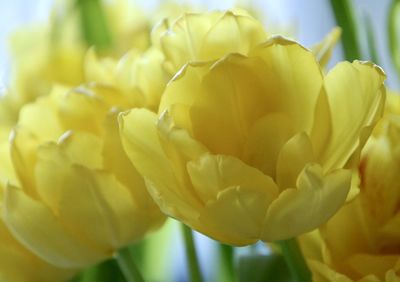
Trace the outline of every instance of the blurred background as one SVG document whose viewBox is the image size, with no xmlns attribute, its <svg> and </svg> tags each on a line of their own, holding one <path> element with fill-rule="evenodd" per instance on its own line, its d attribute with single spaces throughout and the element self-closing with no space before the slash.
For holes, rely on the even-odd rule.
<svg viewBox="0 0 400 282">
<path fill-rule="evenodd" d="M 336 26 L 334 15 L 329 1 L 313 0 L 257 0 L 251 1 L 205 0 L 199 1 L 173 1 L 183 4 L 205 5 L 208 9 L 227 9 L 235 5 L 253 9 L 264 22 L 266 29 L 291 35 L 304 45 L 309 47 L 317 43 Z M 361 45 L 362 60 L 368 60 L 372 58 L 367 36 L 368 32 L 374 35 L 372 39 L 376 49 L 376 62 L 384 69 L 388 76 L 387 85 L 394 90 L 400 90 L 400 83 L 390 56 L 388 40 L 388 19 L 390 0 L 354 0 L 353 3 Z M 144 271 L 150 281 L 187 281 L 185 275 L 185 256 L 180 236 L 179 227 L 175 220 L 170 220 L 161 231 L 151 235 L 147 240 L 148 244 L 136 252 L 147 252 L 142 266 L 149 269 Z M 34 1 L 22 0 L 0 0 L 0 90 L 7 88 L 9 78 L 11 63 L 9 40 L 10 35 L 17 30 L 31 24 L 46 23 L 56 0 L 38 0 Z M 203 272 L 207 281 L 218 281 L 217 274 L 212 272 L 218 269 L 206 267 L 219 261 L 217 248 L 221 247 L 213 241 L 197 233 L 195 237 L 199 252 Z M 269 250 L 262 245 L 235 249 L 235 257 L 256 252 L 265 254 Z M 137 3 L 144 11 L 150 13 L 161 1 L 153 0 L 137 1 Z M 328 68 L 345 58 L 341 45 L 337 44 Z"/>
<path fill-rule="evenodd" d="M 226 0 L 191 0 L 193 1 L 174 1 L 183 4 L 189 3 L 197 5 L 204 5 L 211 9 L 226 9 L 236 4 L 246 7 L 255 7 L 264 20 L 267 27 L 271 25 L 276 29 L 289 30 L 304 46 L 311 46 L 323 38 L 335 25 L 335 20 L 328 0 L 283 0 L 279 1 L 269 0 L 238 1 Z M 46 22 L 53 4 L 56 0 L 38 0 L 34 1 L 20 0 L 0 0 L 0 77 L 3 88 L 6 83 L 10 60 L 8 53 L 8 36 L 19 27 L 32 23 Z M 374 34 L 379 62 L 388 75 L 387 85 L 397 90 L 400 86 L 395 74 L 394 67 L 390 59 L 387 32 L 387 21 L 391 0 L 353 0 L 357 21 L 357 26 L 360 31 L 360 38 L 363 54 L 367 54 L 367 40 L 366 33 L 367 21 L 371 23 L 371 28 Z M 145 0 L 136 3 L 145 10 L 149 11 L 163 0 Z M 333 65 L 343 59 L 340 43 L 334 51 L 333 57 L 329 66 Z M 370 59 L 366 55 L 363 59 Z"/>
</svg>

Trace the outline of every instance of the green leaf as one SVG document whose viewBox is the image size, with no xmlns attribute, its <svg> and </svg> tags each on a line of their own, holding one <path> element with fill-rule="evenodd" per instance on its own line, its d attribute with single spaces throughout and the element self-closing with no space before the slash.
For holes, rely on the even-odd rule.
<svg viewBox="0 0 400 282">
<path fill-rule="evenodd" d="M 100 51 L 105 51 L 109 50 L 112 46 L 112 38 L 106 18 L 100 0 L 76 0 L 77 7 L 80 13 L 81 22 L 81 26 L 84 38 L 86 42 L 89 46 L 94 46 Z"/>
<path fill-rule="evenodd" d="M 369 53 L 369 59 L 373 61 L 375 64 L 379 64 L 378 53 L 377 54 L 376 41 L 375 34 L 373 28 L 371 18 L 367 15 L 365 15 L 364 20 L 365 25 L 367 34 L 367 41 Z"/>
<path fill-rule="evenodd" d="M 359 43 L 357 28 L 355 20 L 354 10 L 352 7 L 350 0 L 330 0 L 331 6 L 337 23 L 342 29 L 342 42 L 343 48 L 345 55 L 346 60 L 351 61 L 362 58 Z"/>
<path fill-rule="evenodd" d="M 289 269 L 285 262 L 283 256 L 276 254 L 265 255 L 257 254 L 253 255 L 245 255 L 239 256 L 238 261 L 238 274 L 240 282 L 248 282 L 246 281 L 259 282 L 271 281 L 278 282 L 292 282 Z"/>
</svg>

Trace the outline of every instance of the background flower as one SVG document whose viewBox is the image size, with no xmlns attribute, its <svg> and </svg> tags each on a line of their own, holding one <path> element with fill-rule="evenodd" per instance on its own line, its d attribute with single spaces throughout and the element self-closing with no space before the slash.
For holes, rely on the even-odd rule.
<svg viewBox="0 0 400 282">
<path fill-rule="evenodd" d="M 365 149 L 359 169 L 361 181 L 360 186 L 360 192 L 356 199 L 343 207 L 321 230 L 321 235 L 313 235 L 320 238 L 319 244 L 307 237 L 302 245 L 308 253 L 314 244 L 314 255 L 310 256 L 309 264 L 316 277 L 316 281 L 342 281 L 397 281 L 400 277 L 398 273 L 400 264 L 399 239 L 399 203 L 400 199 L 398 175 L 399 167 L 399 143 L 400 131 L 399 114 L 400 96 L 392 93 L 388 98 L 388 102 L 384 119 L 380 121 Z"/>
</svg>

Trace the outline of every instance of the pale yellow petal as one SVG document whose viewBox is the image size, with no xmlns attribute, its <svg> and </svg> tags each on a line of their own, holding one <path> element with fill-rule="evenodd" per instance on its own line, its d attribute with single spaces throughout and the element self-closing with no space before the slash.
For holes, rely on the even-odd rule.
<svg viewBox="0 0 400 282">
<path fill-rule="evenodd" d="M 3 213 L 5 222 L 12 232 L 20 242 L 40 257 L 52 264 L 62 267 L 69 267 L 71 268 L 85 266 L 108 256 L 102 252 L 92 249 L 75 238 L 69 236 L 68 232 L 57 217 L 51 211 L 51 210 L 39 202 L 34 200 L 28 196 L 19 188 L 9 186 L 6 191 L 4 212 Z"/>
<path fill-rule="evenodd" d="M 36 197 L 36 193 L 34 173 L 34 169 L 36 161 L 36 151 L 39 144 L 39 141 L 36 136 L 35 136 L 25 128 L 19 127 L 15 127 L 11 133 L 10 138 L 10 152 L 13 165 L 16 174 L 25 192 L 29 194 L 32 197 Z"/>
<path fill-rule="evenodd" d="M 38 158 L 36 166 L 36 172 L 37 190 L 44 203 L 52 209 L 53 213 L 61 218 L 63 224 L 70 234 L 78 238 L 83 243 L 99 252 L 110 253 L 116 248 L 115 232 L 112 220 L 108 211 L 107 200 L 102 197 L 99 190 L 101 186 L 96 180 L 95 173 L 84 167 L 72 163 L 66 154 L 62 149 L 55 144 L 49 144 L 41 147 L 38 152 Z"/>
<path fill-rule="evenodd" d="M 194 205 L 198 204 L 202 202 L 195 190 L 192 189 L 188 173 L 187 172 L 187 163 L 194 159 L 198 159 L 201 155 L 206 153 L 207 149 L 200 143 L 191 137 L 185 129 L 177 127 L 168 111 L 165 111 L 158 121 L 157 126 L 160 138 L 160 143 L 166 156 L 169 160 L 173 168 L 175 174 L 180 184 L 176 189 L 182 196 L 186 200 Z M 196 203 L 196 201 L 200 202 Z"/>
<path fill-rule="evenodd" d="M 265 194 L 263 197 L 267 206 L 278 196 L 278 189 L 272 178 L 264 174 L 260 171 L 252 167 L 247 165 L 240 160 L 230 156 L 205 154 L 198 159 L 191 161 L 187 164 L 187 169 L 194 187 L 205 203 L 212 200 L 215 200 L 218 194 L 229 187 L 241 187 L 241 190 L 252 190 Z"/>
<path fill-rule="evenodd" d="M 327 265 L 319 261 L 315 260 L 308 260 L 307 262 L 312 272 L 313 276 L 313 281 L 318 282 L 354 282 L 353 280 L 346 276 L 334 270 Z"/>
<path fill-rule="evenodd" d="M 314 157 L 312 145 L 308 136 L 304 132 L 298 134 L 293 137 L 286 143 L 285 143 L 280 151 L 277 162 L 276 175 L 277 183 L 281 190 L 288 188 L 296 187 L 296 181 L 300 173 L 307 164 L 314 161 Z"/>
<path fill-rule="evenodd" d="M 348 268 L 348 272 L 355 277 L 363 277 L 372 274 L 378 278 L 380 278 L 375 281 L 384 281 L 384 279 L 386 272 L 394 267 L 398 259 L 398 255 L 382 255 L 360 254 L 355 254 L 346 260 L 346 267 Z"/>
<path fill-rule="evenodd" d="M 343 204 L 350 188 L 351 176 L 351 172 L 347 170 L 337 170 L 327 175 L 323 175 L 322 168 L 316 164 L 308 164 L 300 174 L 297 181 L 297 188 L 285 189 L 271 205 L 268 210 L 265 220 L 263 233 L 261 238 L 265 241 L 273 241 L 287 239 L 315 229 L 332 217 Z"/>
<path fill-rule="evenodd" d="M 156 129 L 157 115 L 152 112 L 145 109 L 134 109 L 120 115 L 119 120 L 122 143 L 125 150 L 129 158 L 138 171 L 145 179 L 148 190 L 163 212 L 169 215 L 180 218 L 196 218 L 198 213 L 196 206 L 198 209 L 198 204 L 190 199 L 184 199 L 178 190 L 182 190 L 181 184 L 177 178 L 170 162 L 164 152 L 161 146 L 158 133 Z"/>
<path fill-rule="evenodd" d="M 278 188 L 271 178 L 254 168 L 248 166 L 238 159 L 229 156 L 204 154 L 199 160 L 188 163 L 188 171 L 195 189 L 200 194 L 206 205 L 200 214 L 198 226 L 196 222 L 193 223 L 193 227 L 209 236 L 225 243 L 237 245 L 244 245 L 253 243 L 259 240 L 262 224 L 269 205 L 278 195 Z"/>
<path fill-rule="evenodd" d="M 62 135 L 58 143 L 61 148 L 65 153 L 68 157 L 72 163 L 78 164 L 92 169 L 101 169 L 103 164 L 103 159 L 101 153 L 103 143 L 101 139 L 97 136 L 91 133 L 87 133 L 82 131 L 75 132 L 69 131 Z"/>
<path fill-rule="evenodd" d="M 329 142 L 318 157 L 319 163 L 323 164 L 325 170 L 343 167 L 351 156 L 356 150 L 360 143 L 359 139 L 365 128 L 373 126 L 382 114 L 385 97 L 385 90 L 383 83 L 385 76 L 382 70 L 378 67 L 370 63 L 365 63 L 356 61 L 351 64 L 347 62 L 341 63 L 331 70 L 325 79 L 325 85 L 331 110 L 332 122 L 332 134 Z M 315 138 L 321 138 L 316 135 Z"/>
<path fill-rule="evenodd" d="M 261 193 L 257 191 L 242 189 L 240 186 L 228 188 L 220 192 L 215 200 L 209 202 L 200 214 L 198 228 L 194 222 L 193 228 L 223 243 L 238 246 L 244 246 L 253 244 L 259 240 L 262 221 L 262 217 L 265 213 L 267 208 L 266 204 L 265 193 Z"/>
<path fill-rule="evenodd" d="M 298 132 L 303 131 L 309 133 L 314 122 L 314 113 L 316 105 L 320 95 L 323 82 L 323 76 L 319 65 L 312 53 L 298 43 L 282 37 L 277 36 L 271 38 L 253 51 L 250 56 L 257 56 L 261 57 L 263 62 L 256 67 L 257 71 L 258 79 L 264 83 L 264 96 L 268 97 L 268 109 L 287 113 L 293 121 L 294 126 Z"/>
<path fill-rule="evenodd" d="M 282 113 L 274 113 L 268 114 L 254 123 L 249 131 L 247 139 L 243 149 L 242 159 L 247 163 L 259 169 L 266 174 L 274 178 L 276 177 L 276 171 L 279 154 L 283 145 L 291 138 L 294 133 L 293 132 L 292 122 L 288 116 Z"/>
<path fill-rule="evenodd" d="M 114 85 L 115 81 L 115 70 L 117 65 L 117 61 L 111 58 L 107 57 L 100 59 L 97 55 L 94 46 L 87 51 L 84 61 L 84 69 L 85 81 L 90 82 L 97 82 L 101 84 Z"/>
<path fill-rule="evenodd" d="M 44 261 L 24 247 L 12 236 L 7 228 L 1 220 L 0 225 L 0 281 L 24 282 L 28 281 L 37 282 L 44 282 L 65 281 L 73 277 L 73 275 L 79 271 L 75 269 L 67 269 L 59 268 Z"/>
</svg>

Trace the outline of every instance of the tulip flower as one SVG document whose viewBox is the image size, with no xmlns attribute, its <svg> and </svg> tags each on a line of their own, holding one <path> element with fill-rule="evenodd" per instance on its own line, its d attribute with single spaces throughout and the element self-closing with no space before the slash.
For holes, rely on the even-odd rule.
<svg viewBox="0 0 400 282">
<path fill-rule="evenodd" d="M 284 240 L 312 230 L 327 221 L 343 204 L 350 187 L 351 171 L 345 168 L 357 155 L 377 120 L 381 116 L 385 94 L 383 83 L 385 76 L 380 68 L 370 63 L 356 61 L 340 63 L 325 76 L 312 53 L 297 43 L 281 37 L 274 37 L 250 50 L 247 55 L 232 53 L 215 61 L 187 63 L 170 82 L 162 96 L 158 115 L 145 109 L 134 109 L 120 115 L 120 129 L 125 150 L 139 172 L 144 176 L 149 191 L 164 213 L 183 222 L 198 231 L 224 243 L 235 245 L 247 245 L 260 240 L 267 241 Z M 223 35 L 232 38 L 232 33 L 224 31 L 217 36 L 223 42 Z M 178 48 L 174 56 L 178 56 L 183 52 Z M 193 33 L 194 41 L 197 33 Z"/>
<path fill-rule="evenodd" d="M 75 269 L 67 269 L 59 268 L 41 259 L 26 248 L 12 235 L 4 223 L 3 219 L 0 217 L 0 281 L 24 282 L 27 281 L 44 282 L 65 281 L 73 276 L 78 271 Z M 0 118 L 0 161 L 1 165 L 0 174 L 0 212 L 3 212 L 4 189 L 8 182 L 15 183 L 16 179 L 13 169 L 9 153 L 9 144 L 8 139 L 11 127 L 7 125 L 8 121 L 5 117 L 5 112 Z M 4 101 L 0 101 L 0 106 L 5 106 L 8 104 L 3 104 Z"/>
<path fill-rule="evenodd" d="M 400 190 L 398 176 L 400 156 L 399 152 L 400 124 L 399 120 L 400 108 L 400 96 L 391 93 L 388 98 L 385 117 L 378 123 L 378 127 L 374 130 L 374 134 L 367 143 L 359 169 L 360 179 L 360 192 L 355 200 L 341 208 L 338 213 L 321 228 L 319 234 L 314 234 L 314 240 L 310 240 L 310 235 L 306 235 L 302 245 L 306 254 L 313 247 L 312 255 L 308 255 L 310 267 L 314 274 L 316 281 L 357 281 L 399 281 L 400 259 L 399 214 Z"/>
<path fill-rule="evenodd" d="M 109 88 L 94 85 L 71 90 L 60 86 L 54 88 L 51 94 L 23 107 L 11 139 L 11 153 L 12 161 L 18 180 L 7 185 L 4 197 L 4 219 L 12 234 L 18 238 L 21 243 L 42 259 L 60 267 L 69 268 L 82 268 L 110 257 L 120 248 L 138 241 L 149 231 L 158 228 L 164 221 L 164 217 L 147 192 L 143 179 L 128 160 L 122 148 L 118 133 L 117 114 L 117 106 L 124 104 L 118 102 L 118 93 Z"/>
<path fill-rule="evenodd" d="M 273 27 L 267 32 L 260 22 L 251 16 L 247 11 L 240 9 L 236 9 L 231 11 L 221 12 L 197 13 L 186 13 L 171 23 L 166 19 L 153 29 L 152 34 L 152 39 L 153 45 L 158 46 L 165 56 L 164 68 L 173 76 L 185 63 L 192 62 L 215 60 L 229 53 L 238 53 L 246 55 L 256 46 L 265 41 L 273 31 Z M 317 59 L 323 65 L 327 64 L 331 55 L 332 50 L 340 36 L 341 32 L 339 28 L 334 28 L 322 41 L 311 48 Z"/>
</svg>

